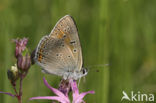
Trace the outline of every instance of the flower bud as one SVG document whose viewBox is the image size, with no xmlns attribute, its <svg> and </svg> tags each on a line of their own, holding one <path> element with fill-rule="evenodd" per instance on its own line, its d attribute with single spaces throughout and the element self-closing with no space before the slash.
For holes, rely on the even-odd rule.
<svg viewBox="0 0 156 103">
<path fill-rule="evenodd" d="M 66 80 L 62 79 L 59 85 L 59 89 L 58 90 L 62 92 L 65 96 L 68 96 L 68 94 L 70 91 L 71 87 L 69 81 L 70 80 Z"/>
<path fill-rule="evenodd" d="M 11 69 L 7 71 L 7 75 L 9 80 L 13 83 L 19 78 L 19 75 L 16 63 L 15 66 L 11 66 Z"/>
<path fill-rule="evenodd" d="M 29 54 L 28 53 L 24 56 L 20 54 L 21 55 L 18 55 L 17 61 L 17 65 L 18 69 L 23 70 L 21 71 L 26 71 L 30 68 L 31 62 L 31 58 Z"/>
<path fill-rule="evenodd" d="M 26 38 L 21 39 L 18 38 L 13 40 L 16 44 L 16 48 L 15 53 L 16 58 L 19 57 L 17 56 L 23 52 L 21 51 L 24 51 L 26 47 L 26 45 L 28 41 L 28 39 Z"/>
</svg>

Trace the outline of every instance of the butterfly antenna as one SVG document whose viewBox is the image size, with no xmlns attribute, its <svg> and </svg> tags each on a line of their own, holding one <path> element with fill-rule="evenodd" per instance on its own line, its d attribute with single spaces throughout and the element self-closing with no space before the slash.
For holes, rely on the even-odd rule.
<svg viewBox="0 0 156 103">
<path fill-rule="evenodd" d="M 98 65 L 94 65 L 88 66 L 86 67 L 90 69 L 91 68 L 102 67 L 109 66 L 109 64 L 102 64 Z"/>
</svg>

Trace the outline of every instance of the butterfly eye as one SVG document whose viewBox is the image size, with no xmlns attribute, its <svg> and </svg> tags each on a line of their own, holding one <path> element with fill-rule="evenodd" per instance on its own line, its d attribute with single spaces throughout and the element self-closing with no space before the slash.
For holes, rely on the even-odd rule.
<svg viewBox="0 0 156 103">
<path fill-rule="evenodd" d="M 86 72 L 85 68 L 84 70 L 83 68 L 83 74 L 87 73 Z"/>
<path fill-rule="evenodd" d="M 82 70 L 83 74 L 86 74 L 87 70 L 85 69 Z"/>
<path fill-rule="evenodd" d="M 83 74 L 87 74 L 88 72 L 89 71 L 85 68 L 82 68 L 82 72 Z"/>
</svg>

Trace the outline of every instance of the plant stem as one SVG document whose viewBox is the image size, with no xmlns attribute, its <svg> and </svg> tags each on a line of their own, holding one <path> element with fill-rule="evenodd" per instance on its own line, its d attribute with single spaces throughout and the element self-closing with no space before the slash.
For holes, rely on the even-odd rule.
<svg viewBox="0 0 156 103">
<path fill-rule="evenodd" d="M 18 102 L 18 103 L 22 103 L 21 96 L 17 96 Z"/>
<path fill-rule="evenodd" d="M 15 83 L 11 83 L 13 87 L 15 94 L 16 98 L 17 96 L 18 103 L 22 103 L 21 96 L 22 96 L 20 92 L 19 91 L 19 95 L 16 89 L 16 84 Z M 22 80 L 20 78 L 20 87 L 22 86 L 21 83 L 22 85 Z M 22 89 L 21 88 L 21 90 L 22 90 Z"/>
<path fill-rule="evenodd" d="M 21 75 L 20 80 L 20 84 L 19 93 L 18 97 L 19 103 L 22 103 L 22 86 L 23 82 L 22 84 L 23 80 L 23 75 Z"/>
<path fill-rule="evenodd" d="M 13 88 L 17 97 L 18 94 L 16 88 L 16 86 L 13 86 Z"/>
</svg>

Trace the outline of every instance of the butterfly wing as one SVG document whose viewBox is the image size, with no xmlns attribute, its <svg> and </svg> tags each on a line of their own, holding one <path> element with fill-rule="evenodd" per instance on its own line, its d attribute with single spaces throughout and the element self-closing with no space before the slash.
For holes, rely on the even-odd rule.
<svg viewBox="0 0 156 103">
<path fill-rule="evenodd" d="M 74 60 L 75 61 L 78 68 L 80 70 L 82 66 L 82 54 L 80 42 L 78 34 L 78 31 L 75 23 L 72 17 L 68 15 L 65 16 L 61 19 L 60 19 L 52 31 L 50 35 L 51 36 L 53 36 L 57 38 L 65 38 L 64 41 L 65 39 L 65 44 L 67 45 L 73 56 Z"/>
<path fill-rule="evenodd" d="M 80 43 L 78 35 L 78 32 L 75 24 L 74 21 L 71 16 L 67 15 L 65 16 L 59 20 L 50 34 L 51 35 L 45 36 L 41 39 L 36 51 L 35 56 L 35 61 L 42 67 L 44 71 L 51 74 L 55 74 L 61 76 L 62 76 L 66 73 L 76 70 L 80 71 L 82 66 L 82 55 Z"/>
</svg>

